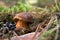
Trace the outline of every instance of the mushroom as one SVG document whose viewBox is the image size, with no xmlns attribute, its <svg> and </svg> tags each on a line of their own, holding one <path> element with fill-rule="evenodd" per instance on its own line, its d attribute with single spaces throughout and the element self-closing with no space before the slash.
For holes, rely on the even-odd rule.
<svg viewBox="0 0 60 40">
<path fill-rule="evenodd" d="M 29 25 L 33 23 L 34 19 L 33 20 L 33 16 L 28 13 L 23 12 L 21 13 L 16 14 L 14 18 L 12 19 L 15 21 L 16 25 L 16 30 L 20 30 L 22 28 L 29 28 Z"/>
</svg>

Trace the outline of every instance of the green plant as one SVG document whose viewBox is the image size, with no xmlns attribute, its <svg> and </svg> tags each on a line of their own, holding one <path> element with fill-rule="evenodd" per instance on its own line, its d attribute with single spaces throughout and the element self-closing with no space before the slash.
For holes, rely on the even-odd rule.
<svg viewBox="0 0 60 40">
<path fill-rule="evenodd" d="M 6 13 L 10 13 L 14 12 L 18 13 L 19 12 L 24 12 L 29 11 L 31 7 L 27 5 L 22 3 L 23 2 L 18 1 L 17 4 L 10 7 L 6 8 L 0 6 L 0 12 Z"/>
<path fill-rule="evenodd" d="M 0 6 L 0 11 L 1 13 L 3 9 L 4 11 L 4 7 Z"/>
</svg>

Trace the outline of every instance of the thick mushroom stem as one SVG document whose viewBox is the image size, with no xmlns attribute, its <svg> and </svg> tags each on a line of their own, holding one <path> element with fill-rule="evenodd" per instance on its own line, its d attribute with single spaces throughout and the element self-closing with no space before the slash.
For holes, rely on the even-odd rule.
<svg viewBox="0 0 60 40">
<path fill-rule="evenodd" d="M 20 20 L 16 22 L 16 30 L 20 30 L 22 28 L 28 28 L 29 24 L 23 21 Z"/>
</svg>

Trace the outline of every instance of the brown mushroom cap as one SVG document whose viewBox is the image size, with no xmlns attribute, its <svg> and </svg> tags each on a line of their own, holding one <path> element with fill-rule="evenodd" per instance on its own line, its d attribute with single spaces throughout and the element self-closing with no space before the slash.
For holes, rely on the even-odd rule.
<svg viewBox="0 0 60 40">
<path fill-rule="evenodd" d="M 28 13 L 22 12 L 23 13 L 16 14 L 14 18 L 12 19 L 15 21 L 21 20 L 24 21 L 32 23 L 34 21 L 33 16 Z"/>
</svg>

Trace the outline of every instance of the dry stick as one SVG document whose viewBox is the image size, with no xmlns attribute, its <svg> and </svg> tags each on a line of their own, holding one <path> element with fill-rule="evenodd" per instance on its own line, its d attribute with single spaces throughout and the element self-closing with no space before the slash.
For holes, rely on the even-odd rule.
<svg viewBox="0 0 60 40">
<path fill-rule="evenodd" d="M 50 21 L 46 27 L 45 26 L 45 31 L 47 31 L 49 29 L 55 18 L 56 17 L 52 17 Z"/>
<path fill-rule="evenodd" d="M 56 18 L 52 17 L 50 21 L 46 27 L 44 27 L 46 28 L 41 30 L 43 31 L 39 33 L 41 34 L 44 30 L 46 31 L 49 27 L 50 29 L 51 24 L 52 24 L 54 19 Z M 43 25 L 39 26 L 38 24 L 37 30 L 36 28 L 35 34 L 32 39 L 33 40 L 34 40 L 35 37 L 39 29 L 39 27 L 41 27 Z"/>
<path fill-rule="evenodd" d="M 34 35 L 31 40 L 34 40 L 38 32 L 39 28 L 43 25 L 45 25 L 43 24 L 47 21 L 45 20 L 42 24 L 41 22 L 41 26 L 39 23 Z"/>
<path fill-rule="evenodd" d="M 57 40 L 59 31 L 58 26 L 60 25 L 57 25 L 57 29 L 55 39 L 53 40 Z"/>
<path fill-rule="evenodd" d="M 53 22 L 53 20 L 56 18 L 52 17 L 48 24 L 44 29 L 43 31 L 42 29 L 42 33 L 44 31 L 47 31 L 50 27 Z"/>
<path fill-rule="evenodd" d="M 59 24 L 55 28 L 51 29 L 52 32 L 53 32 L 58 29 L 57 28 L 60 28 L 60 26 L 58 26 Z M 57 27 L 58 26 L 58 27 Z M 44 31 L 43 31 L 44 32 Z"/>
<path fill-rule="evenodd" d="M 49 27 L 50 29 L 51 24 L 52 24 L 54 19 L 56 18 L 52 17 L 49 22 L 47 26 L 43 29 L 42 30 L 39 35 L 38 37 L 39 39 L 39 37 L 43 32 L 48 30 Z"/>
<path fill-rule="evenodd" d="M 50 30 L 53 32 L 56 30 L 58 29 L 56 28 L 60 28 L 60 26 L 56 27 Z"/>
<path fill-rule="evenodd" d="M 54 40 L 57 40 L 58 36 L 59 28 L 58 29 L 59 26 L 57 16 L 55 16 L 57 21 L 57 27 L 56 25 L 57 28 L 56 35 Z"/>
<path fill-rule="evenodd" d="M 58 0 L 54 0 L 56 5 L 56 7 L 58 10 L 59 12 L 60 10 L 57 3 Z"/>
<path fill-rule="evenodd" d="M 13 32 L 16 36 L 17 40 L 21 40 L 18 38 L 18 36 L 15 32 L 14 30 Z"/>
<path fill-rule="evenodd" d="M 15 32 L 14 30 L 13 32 L 15 36 L 18 36 Z"/>
<path fill-rule="evenodd" d="M 58 27 L 56 27 L 50 30 L 53 32 L 56 30 L 58 30 L 56 29 L 60 27 L 60 26 Z M 45 31 L 43 29 L 42 32 L 41 31 L 39 37 L 41 34 L 42 33 Z M 38 40 L 39 40 L 39 39 L 38 38 Z"/>
<path fill-rule="evenodd" d="M 58 30 L 56 29 L 60 27 L 59 24 L 54 28 L 50 30 L 53 32 L 56 30 Z M 46 29 L 42 29 L 42 33 L 41 31 L 39 37 L 41 34 L 41 32 L 42 34 L 45 30 Z M 58 35 L 57 34 L 57 36 L 58 36 Z M 39 40 L 39 39 L 38 38 L 38 40 Z"/>
</svg>

